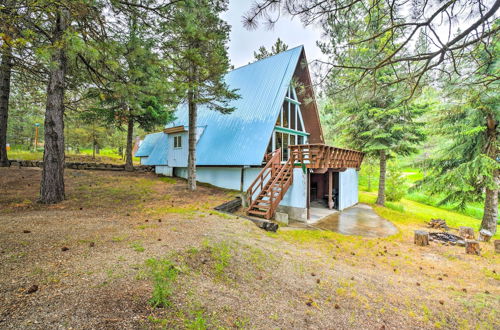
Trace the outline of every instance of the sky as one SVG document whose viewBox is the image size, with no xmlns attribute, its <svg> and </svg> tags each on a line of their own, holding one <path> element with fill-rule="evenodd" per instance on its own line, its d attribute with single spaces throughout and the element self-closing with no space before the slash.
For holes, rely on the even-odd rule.
<svg viewBox="0 0 500 330">
<path fill-rule="evenodd" d="M 258 50 L 259 46 L 264 46 L 269 50 L 279 37 L 291 48 L 301 45 L 305 46 L 306 55 L 309 62 L 322 57 L 322 53 L 316 45 L 316 40 L 321 39 L 321 28 L 314 26 L 304 27 L 298 18 L 292 18 L 288 16 L 282 17 L 271 30 L 261 24 L 256 30 L 248 30 L 243 26 L 242 17 L 250 8 L 253 0 L 230 0 L 229 5 L 229 10 L 222 15 L 222 18 L 226 20 L 228 24 L 232 26 L 229 45 L 229 55 L 231 62 L 236 68 L 247 64 L 254 60 L 253 52 Z"/>
</svg>

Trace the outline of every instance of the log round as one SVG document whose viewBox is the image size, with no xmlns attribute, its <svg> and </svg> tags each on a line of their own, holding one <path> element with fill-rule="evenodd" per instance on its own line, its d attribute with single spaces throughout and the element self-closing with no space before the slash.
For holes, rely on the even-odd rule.
<svg viewBox="0 0 500 330">
<path fill-rule="evenodd" d="M 475 239 L 474 230 L 473 228 L 464 226 L 460 226 L 462 227 L 459 227 L 459 236 L 460 236 L 466 239 Z"/>
<path fill-rule="evenodd" d="M 466 252 L 467 254 L 471 254 L 480 255 L 480 246 L 478 241 L 474 240 L 466 240 L 465 245 Z"/>
<path fill-rule="evenodd" d="M 495 251 L 496 253 L 500 253 L 500 240 L 496 240 L 494 241 Z"/>
<path fill-rule="evenodd" d="M 424 246 L 429 245 L 429 234 L 427 231 L 419 230 L 415 230 L 414 233 L 414 243 L 419 246 Z"/>
</svg>

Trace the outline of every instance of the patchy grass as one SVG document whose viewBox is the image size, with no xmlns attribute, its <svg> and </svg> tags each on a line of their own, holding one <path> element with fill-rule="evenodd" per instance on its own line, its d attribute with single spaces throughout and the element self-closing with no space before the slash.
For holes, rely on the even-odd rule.
<svg viewBox="0 0 500 330">
<path fill-rule="evenodd" d="M 216 211 L 211 209 L 210 214 L 215 215 L 222 218 L 227 219 L 234 219 L 235 217 L 235 215 L 225 213 Z"/>
<path fill-rule="evenodd" d="M 145 264 L 149 269 L 151 277 L 153 281 L 153 287 L 152 296 L 149 302 L 154 308 L 165 307 L 171 306 L 170 298 L 173 292 L 173 283 L 177 278 L 179 271 L 173 263 L 168 259 L 148 259 Z"/>
<path fill-rule="evenodd" d="M 132 242 L 130 245 L 130 246 L 134 251 L 139 252 L 144 252 L 145 250 L 145 249 L 142 244 L 141 242 Z"/>
<path fill-rule="evenodd" d="M 226 242 L 220 242 L 209 246 L 212 256 L 215 262 L 214 267 L 215 275 L 219 278 L 225 278 L 224 274 L 226 269 L 229 265 L 230 261 L 232 257 L 231 249 L 230 245 Z"/>
<path fill-rule="evenodd" d="M 164 182 L 168 184 L 174 184 L 178 181 L 174 178 L 170 177 L 161 177 L 158 179 L 162 182 Z"/>
<path fill-rule="evenodd" d="M 203 330 L 208 328 L 208 323 L 204 316 L 204 315 L 203 311 L 196 311 L 194 314 L 194 318 L 185 320 L 185 325 L 186 329 L 199 330 Z"/>
<path fill-rule="evenodd" d="M 383 239 L 346 236 L 334 232 L 283 227 L 276 233 L 266 233 L 245 219 L 212 211 L 213 207 L 232 198 L 231 192 L 200 186 L 196 192 L 188 192 L 184 179 L 173 183 L 163 182 L 152 174 L 79 171 L 66 170 L 68 200 L 56 205 L 41 205 L 33 203 L 39 192 L 40 169 L 6 169 L 0 168 L 0 185 L 8 188 L 0 197 L 0 251 L 0 286 L 2 290 L 2 307 L 11 312 L 2 316 L 11 328 L 24 328 L 35 320 L 41 328 L 192 328 L 196 329 L 249 328 L 265 329 L 286 328 L 326 328 L 334 323 L 340 328 L 497 328 L 500 308 L 498 278 L 500 256 L 494 253 L 492 244 L 482 243 L 482 256 L 466 255 L 463 248 L 432 243 L 425 248 L 413 245 L 413 230 L 424 227 L 429 215 L 420 209 L 420 215 L 413 214 L 405 200 L 391 208 L 374 206 L 375 212 L 393 222 L 400 230 L 399 234 Z M 4 206 L 23 199 L 31 202 L 6 210 Z M 361 194 L 361 201 L 373 203 L 375 194 Z M 23 293 L 33 284 L 39 285 L 39 290 L 29 295 Z"/>
</svg>

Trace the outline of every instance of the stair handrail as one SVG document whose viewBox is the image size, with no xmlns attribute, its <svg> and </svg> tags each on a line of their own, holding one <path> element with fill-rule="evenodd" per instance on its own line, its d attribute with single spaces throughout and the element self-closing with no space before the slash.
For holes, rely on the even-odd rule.
<svg viewBox="0 0 500 330">
<path fill-rule="evenodd" d="M 293 180 L 294 157 L 291 155 L 286 163 L 282 166 L 277 174 L 274 179 L 269 188 L 270 190 L 270 209 L 268 210 L 269 218 L 271 218 L 277 206 L 284 196 L 283 194 L 284 186 L 283 180 L 280 182 L 280 186 L 281 190 L 280 189 L 279 199 L 275 199 L 274 192 L 273 193 L 274 186 L 283 175 L 286 170 L 291 168 L 292 172 L 285 184 L 287 185 L 286 190 Z"/>
<path fill-rule="evenodd" d="M 267 163 L 264 167 L 258 174 L 254 181 L 252 183 L 247 190 L 247 194 L 248 206 L 251 207 L 253 200 L 253 195 L 257 192 L 257 188 L 263 189 L 264 185 L 264 181 L 270 173 L 272 179 L 277 164 L 278 166 L 281 161 L 281 148 L 279 148 L 274 151 L 270 154 L 272 155 Z M 270 168 L 269 172 L 267 170 Z"/>
</svg>

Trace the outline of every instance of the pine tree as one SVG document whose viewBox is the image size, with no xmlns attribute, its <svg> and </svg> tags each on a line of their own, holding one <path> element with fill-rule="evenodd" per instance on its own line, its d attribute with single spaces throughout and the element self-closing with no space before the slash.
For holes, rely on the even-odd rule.
<svg viewBox="0 0 500 330">
<path fill-rule="evenodd" d="M 327 85 L 327 91 L 332 100 L 336 100 L 337 112 L 336 117 L 338 121 L 336 130 L 348 146 L 363 151 L 370 156 L 379 158 L 380 169 L 378 195 L 376 203 L 384 206 L 385 200 L 386 175 L 388 159 L 398 155 L 405 156 L 417 151 L 417 145 L 424 140 L 423 124 L 417 120 L 426 109 L 426 105 L 419 103 L 406 104 L 400 96 L 402 90 L 405 86 L 385 83 L 393 80 L 397 70 L 404 70 L 396 65 L 394 68 L 382 68 L 374 73 L 362 71 L 348 71 L 333 70 Z M 370 66 L 381 58 L 387 55 L 388 50 L 386 44 L 390 44 L 394 47 L 398 47 L 397 41 L 398 37 L 388 32 L 385 41 L 374 40 L 359 46 L 352 46 L 345 51 L 339 53 L 336 45 L 352 41 L 350 31 L 336 21 L 332 19 L 329 26 L 325 27 L 331 42 L 321 44 L 322 51 L 336 59 L 341 58 L 344 63 L 355 63 L 366 66 Z M 373 12 L 362 20 L 353 16 L 351 25 L 366 29 L 367 35 L 381 30 L 390 22 L 383 4 L 374 5 Z M 344 91 L 339 95 L 338 90 Z"/>
<path fill-rule="evenodd" d="M 469 70 L 473 67 L 475 74 L 468 79 L 475 81 L 485 81 L 481 86 L 475 83 L 466 88 L 462 86 L 470 81 L 462 79 L 457 85 L 448 84 L 444 87 L 448 96 L 444 101 L 442 106 L 432 113 L 431 124 L 431 131 L 444 141 L 438 150 L 428 162 L 429 174 L 422 182 L 423 186 L 431 193 L 442 197 L 440 204 L 455 204 L 457 208 L 462 209 L 472 202 L 484 203 L 484 209 L 481 227 L 495 234 L 497 230 L 498 214 L 498 193 L 500 185 L 500 144 L 498 138 L 500 131 L 500 84 L 496 81 L 492 83 L 487 82 L 490 77 L 498 76 L 500 60 L 499 61 L 500 42 L 497 36 L 492 42 L 497 45 L 492 53 L 485 47 L 473 50 L 473 56 L 478 59 L 474 66 L 469 63 L 465 64 Z"/>
<path fill-rule="evenodd" d="M 255 60 L 260 60 L 265 58 L 271 56 L 278 54 L 287 50 L 288 49 L 288 45 L 283 42 L 279 37 L 273 46 L 272 46 L 270 51 L 269 51 L 263 46 L 259 47 L 258 51 L 256 53 L 254 50 L 254 56 Z"/>
<path fill-rule="evenodd" d="M 486 229 L 495 234 L 498 220 L 498 192 L 500 181 L 499 145 L 498 138 L 500 131 L 500 95 L 498 91 L 498 86 L 493 86 L 479 91 L 471 90 L 462 94 L 462 98 L 455 100 L 450 100 L 445 107 L 437 109 L 433 121 L 432 130 L 446 141 L 430 161 L 428 165 L 431 172 L 423 181 L 424 185 L 430 193 L 442 196 L 440 204 L 455 204 L 459 208 L 465 208 L 468 203 L 475 202 L 484 203 L 484 214 L 480 229 Z"/>
<path fill-rule="evenodd" d="M 2 42 L 0 48 L 0 53 L 1 57 L 0 64 L 0 166 L 4 167 L 10 165 L 8 158 L 6 145 L 7 143 L 7 135 L 9 108 L 9 101 L 11 90 L 11 79 L 13 67 L 13 51 L 12 49 L 16 41 L 16 28 L 13 20 L 14 12 L 14 1 L 10 0 L 6 0 L 3 5 L 0 5 L 0 32 L 0 38 Z"/>
<path fill-rule="evenodd" d="M 105 40 L 99 47 L 106 47 L 107 49 L 102 58 L 96 60 L 94 66 L 104 73 L 106 77 L 105 81 L 97 88 L 91 89 L 89 95 L 96 99 L 96 105 L 90 109 L 91 114 L 87 116 L 89 123 L 97 118 L 101 119 L 108 125 L 114 125 L 120 129 L 124 127 L 127 133 L 125 155 L 126 153 L 126 168 L 131 169 L 133 165 L 132 158 L 134 127 L 138 126 L 148 132 L 157 126 L 164 125 L 172 119 L 172 109 L 166 105 L 176 104 L 177 99 L 168 71 L 169 61 L 161 58 L 159 54 L 154 49 L 158 41 L 154 32 L 146 25 L 138 24 L 139 14 L 135 11 L 129 11 L 125 20 L 126 26 L 119 26 L 119 30 L 115 32 L 115 38 Z M 103 61 L 106 65 L 100 66 Z"/>
<path fill-rule="evenodd" d="M 185 86 L 187 91 L 186 102 L 188 107 L 189 117 L 188 187 L 191 191 L 196 189 L 196 143 L 197 111 L 198 105 L 205 105 L 210 109 L 224 113 L 229 113 L 235 109 L 229 106 L 229 101 L 238 97 L 234 90 L 230 90 L 224 80 L 224 76 L 230 67 L 227 52 L 226 44 L 229 38 L 230 27 L 227 23 L 220 19 L 219 14 L 227 9 L 228 0 L 188 0 L 174 4 L 172 19 L 163 27 L 170 32 L 170 38 L 163 43 L 164 52 L 169 54 L 173 68 L 175 82 L 180 86 Z"/>
</svg>

